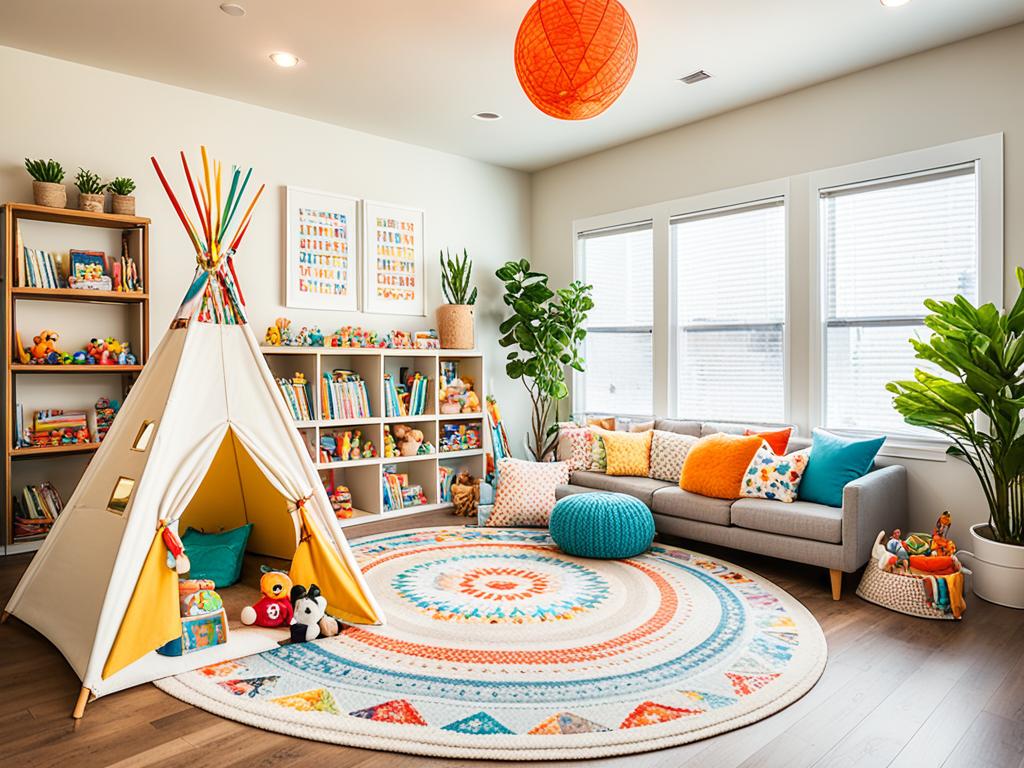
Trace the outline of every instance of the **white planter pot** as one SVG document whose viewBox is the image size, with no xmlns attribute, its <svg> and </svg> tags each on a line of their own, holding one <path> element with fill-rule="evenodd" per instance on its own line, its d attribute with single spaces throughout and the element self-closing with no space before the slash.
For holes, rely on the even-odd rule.
<svg viewBox="0 0 1024 768">
<path fill-rule="evenodd" d="M 956 553 L 959 559 L 967 558 L 967 564 L 973 572 L 973 592 L 979 597 L 987 601 L 1012 608 L 1024 609 L 1024 546 L 1019 546 L 999 543 L 978 532 L 983 529 L 988 529 L 987 522 L 971 526 L 972 551 L 961 550 Z"/>
</svg>

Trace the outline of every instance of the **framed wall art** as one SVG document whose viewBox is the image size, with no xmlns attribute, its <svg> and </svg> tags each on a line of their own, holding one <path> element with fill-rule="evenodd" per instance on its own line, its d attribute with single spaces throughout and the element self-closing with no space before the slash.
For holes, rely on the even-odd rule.
<svg viewBox="0 0 1024 768">
<path fill-rule="evenodd" d="M 363 238 L 364 312 L 424 316 L 426 312 L 424 246 L 423 236 L 424 224 L 424 211 L 371 201 L 363 201 Z"/>
<path fill-rule="evenodd" d="M 284 274 L 286 307 L 293 308 L 355 311 L 359 308 L 359 290 L 358 277 L 359 253 L 358 200 L 347 196 L 293 187 L 286 187 L 286 241 Z"/>
</svg>

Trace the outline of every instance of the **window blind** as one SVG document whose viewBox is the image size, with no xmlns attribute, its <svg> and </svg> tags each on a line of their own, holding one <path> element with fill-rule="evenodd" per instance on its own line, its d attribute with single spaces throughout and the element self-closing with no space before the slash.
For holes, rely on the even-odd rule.
<svg viewBox="0 0 1024 768">
<path fill-rule="evenodd" d="M 975 166 L 971 164 L 821 191 L 820 218 L 822 251 L 825 273 L 825 421 L 827 426 L 882 431 L 894 434 L 921 434 L 925 431 L 908 426 L 891 406 L 891 396 L 884 388 L 887 381 L 912 378 L 914 367 L 928 367 L 915 356 L 908 339 L 915 335 L 926 338 L 928 332 L 923 324 L 925 299 L 950 300 L 958 293 L 976 302 L 978 290 L 978 199 Z"/>
<path fill-rule="evenodd" d="M 588 333 L 584 343 L 585 373 L 582 377 L 582 402 L 577 401 L 577 409 L 587 413 L 606 413 L 620 415 L 648 415 L 653 413 L 653 234 L 651 222 L 580 234 L 579 239 L 581 279 L 593 286 L 594 308 L 589 315 L 587 323 Z"/>
<path fill-rule="evenodd" d="M 684 418 L 777 423 L 785 418 L 784 376 L 785 270 L 785 209 L 783 199 L 777 199 L 674 218 L 670 227 L 676 286 L 675 305 L 677 342 L 675 368 L 676 414 Z"/>
</svg>

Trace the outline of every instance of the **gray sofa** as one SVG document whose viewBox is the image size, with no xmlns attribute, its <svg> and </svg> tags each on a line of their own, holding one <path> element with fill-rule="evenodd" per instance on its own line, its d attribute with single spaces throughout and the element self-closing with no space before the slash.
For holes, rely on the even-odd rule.
<svg viewBox="0 0 1024 768">
<path fill-rule="evenodd" d="M 847 484 L 844 489 L 842 509 L 799 500 L 791 503 L 762 499 L 747 498 L 732 500 L 705 497 L 684 491 L 675 484 L 649 478 L 612 476 L 590 471 L 572 472 L 569 485 L 559 486 L 555 493 L 558 498 L 571 494 L 601 491 L 624 492 L 643 501 L 652 511 L 657 531 L 690 540 L 706 542 L 830 569 L 833 599 L 841 599 L 842 572 L 853 573 L 868 561 L 878 531 L 907 527 L 907 471 L 901 464 L 875 468 L 865 476 Z M 744 425 L 657 419 L 654 429 L 698 436 L 719 432 L 743 433 Z M 811 440 L 793 435 L 787 448 L 790 452 L 807 447 Z"/>
</svg>

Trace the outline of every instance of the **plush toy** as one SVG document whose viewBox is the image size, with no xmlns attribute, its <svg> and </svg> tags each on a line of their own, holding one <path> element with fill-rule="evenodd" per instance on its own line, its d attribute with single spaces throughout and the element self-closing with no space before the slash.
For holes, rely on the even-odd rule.
<svg viewBox="0 0 1024 768">
<path fill-rule="evenodd" d="M 168 527 L 163 527 L 161 534 L 164 543 L 168 550 L 168 566 L 174 570 L 180 575 L 186 574 L 191 568 L 189 559 L 185 553 L 183 544 L 177 533 Z"/>
<path fill-rule="evenodd" d="M 319 327 L 320 326 L 315 326 L 308 332 L 307 342 L 309 346 L 315 346 L 320 347 L 324 346 L 324 335 Z"/>
<path fill-rule="evenodd" d="M 311 584 L 308 590 L 301 585 L 293 585 L 290 595 L 293 611 L 293 618 L 290 628 L 291 642 L 307 642 L 323 636 L 328 637 L 338 634 L 340 628 L 336 620 L 326 615 L 327 601 L 321 594 L 319 587 L 315 584 Z"/>
<path fill-rule="evenodd" d="M 59 353 L 55 345 L 60 336 L 56 331 L 50 330 L 42 330 L 39 335 L 33 337 L 34 345 L 30 350 L 30 354 L 33 362 L 37 364 L 57 364 L 59 361 Z"/>
<path fill-rule="evenodd" d="M 480 479 L 474 479 L 468 472 L 461 472 L 453 481 L 451 487 L 451 496 L 455 514 L 468 517 L 476 515 L 480 497 Z"/>
<path fill-rule="evenodd" d="M 395 441 L 399 455 L 404 457 L 417 455 L 424 440 L 425 436 L 421 430 L 415 429 L 404 424 L 396 424 L 391 426 L 391 433 Z"/>
<path fill-rule="evenodd" d="M 886 544 L 886 550 L 896 557 L 896 566 L 906 568 L 909 564 L 909 555 L 901 539 L 901 529 L 894 529 L 892 535 Z"/>
<path fill-rule="evenodd" d="M 280 346 L 282 341 L 280 329 L 276 326 L 268 326 L 265 336 L 265 343 L 270 346 Z"/>
<path fill-rule="evenodd" d="M 262 595 L 259 601 L 251 606 L 245 606 L 241 612 L 240 619 L 243 624 L 274 628 L 289 625 L 293 616 L 293 608 L 290 596 L 292 584 L 287 574 L 269 570 L 261 576 L 260 587 Z"/>
</svg>

